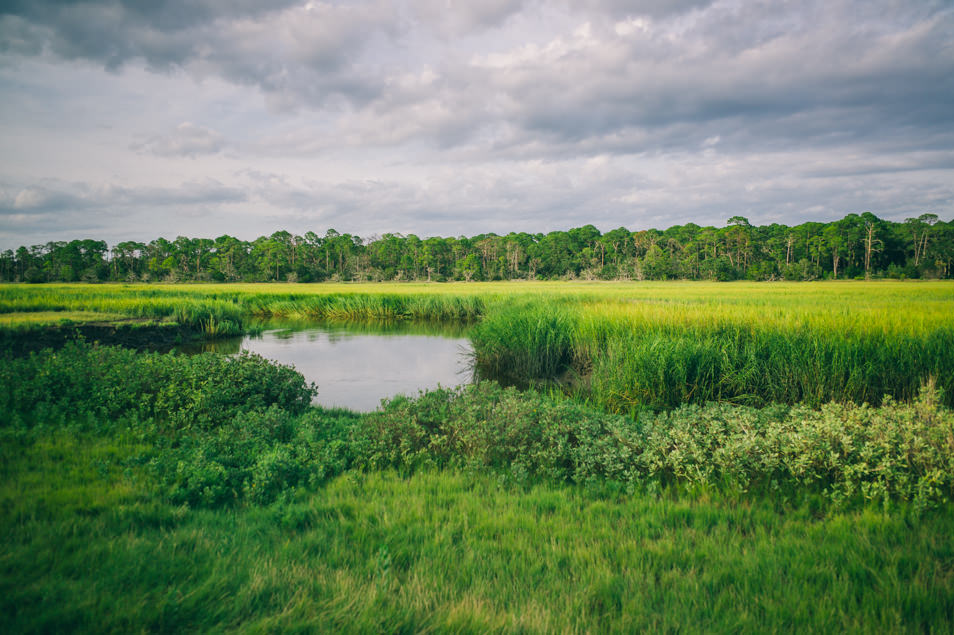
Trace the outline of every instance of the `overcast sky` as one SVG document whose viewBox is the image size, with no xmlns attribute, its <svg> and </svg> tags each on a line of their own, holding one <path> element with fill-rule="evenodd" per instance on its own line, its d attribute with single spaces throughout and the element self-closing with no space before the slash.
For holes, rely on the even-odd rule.
<svg viewBox="0 0 954 635">
<path fill-rule="evenodd" d="M 826 221 L 864 210 L 894 221 L 932 211 L 946 221 L 954 217 L 954 2 L 928 0 L 710 1 L 702 0 L 424 0 L 349 2 L 222 0 L 1 0 L 0 22 L 0 248 L 87 237 L 116 241 L 229 234 L 246 239 L 284 229 L 297 233 L 334 229 L 367 237 L 392 232 L 438 235 L 549 231 L 592 223 L 604 231 L 621 226 L 635 230 L 690 222 L 720 226 L 737 213 L 757 224 Z"/>
</svg>

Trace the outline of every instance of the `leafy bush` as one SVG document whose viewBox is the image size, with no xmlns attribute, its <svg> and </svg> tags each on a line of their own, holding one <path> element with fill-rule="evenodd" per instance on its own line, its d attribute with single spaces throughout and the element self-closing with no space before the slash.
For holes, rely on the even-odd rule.
<svg viewBox="0 0 954 635">
<path fill-rule="evenodd" d="M 657 490 L 668 486 L 712 488 L 790 498 L 817 496 L 837 505 L 907 501 L 926 508 L 954 496 L 954 413 L 941 404 L 941 392 L 929 383 L 911 403 L 899 403 L 888 397 L 881 407 L 832 403 L 820 407 L 774 405 L 760 409 L 716 403 L 683 406 L 668 413 L 641 412 L 635 419 L 609 414 L 568 399 L 556 400 L 534 391 L 521 392 L 492 382 L 392 399 L 382 411 L 366 415 L 308 407 L 314 391 L 295 370 L 247 354 L 232 358 L 209 353 L 192 357 L 150 354 L 78 343 L 9 362 L 0 367 L 0 423 L 9 435 L 29 437 L 65 425 L 113 438 L 133 431 L 139 454 L 133 464 L 147 464 L 164 496 L 177 504 L 216 506 L 240 501 L 267 504 L 300 487 L 313 487 L 353 467 L 369 470 L 395 468 L 405 474 L 432 467 L 492 471 L 513 482 L 561 481 L 627 490 Z"/>
<path fill-rule="evenodd" d="M 264 504 L 274 501 L 284 492 L 303 486 L 315 486 L 347 469 L 353 460 L 348 441 L 351 429 L 361 415 L 340 411 L 311 410 L 298 418 L 274 405 L 267 409 L 243 413 L 214 430 L 199 430 L 183 438 L 161 444 L 153 454 L 150 465 L 169 499 L 176 503 L 187 503 L 192 506 L 213 506 L 244 500 Z"/>
<path fill-rule="evenodd" d="M 46 350 L 22 358 L 6 360 L 0 369 L 0 425 L 17 424 L 27 426 L 85 423 L 108 427 L 131 421 L 154 421 L 165 430 L 179 432 L 192 427 L 214 428 L 229 421 L 238 414 L 277 406 L 293 414 L 301 414 L 308 406 L 317 389 L 291 367 L 274 364 L 258 356 L 246 353 L 233 357 L 207 353 L 193 356 L 141 353 L 122 348 L 74 342 L 57 351 Z"/>
<path fill-rule="evenodd" d="M 954 413 L 940 405 L 940 395 L 933 386 L 926 386 L 912 404 L 898 404 L 889 398 L 881 408 L 831 403 L 816 411 L 803 406 L 775 406 L 759 409 L 722 404 L 690 405 L 662 414 L 643 413 L 635 420 L 603 413 L 569 400 L 555 401 L 534 392 L 523 393 L 486 382 L 460 389 L 431 391 L 416 399 L 399 398 L 391 401 L 382 412 L 370 415 L 365 424 L 354 429 L 355 462 L 369 470 L 391 467 L 410 472 L 425 467 L 492 468 L 519 482 L 542 478 L 583 483 L 599 480 L 617 482 L 629 488 L 653 489 L 673 484 L 710 487 L 787 496 L 818 494 L 836 504 L 870 501 L 886 504 L 904 499 L 926 507 L 954 496 Z"/>
</svg>

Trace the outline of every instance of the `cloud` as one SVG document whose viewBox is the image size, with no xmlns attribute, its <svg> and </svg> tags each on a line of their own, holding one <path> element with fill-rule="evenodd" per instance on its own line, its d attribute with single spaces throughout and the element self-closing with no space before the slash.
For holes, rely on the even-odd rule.
<svg viewBox="0 0 954 635">
<path fill-rule="evenodd" d="M 697 150 L 706 139 L 718 136 L 722 152 L 772 148 L 838 147 L 848 144 L 891 146 L 897 152 L 927 144 L 950 148 L 954 132 L 954 52 L 949 34 L 954 31 L 954 14 L 930 3 L 897 4 L 877 14 L 855 2 L 806 3 L 685 4 L 671 12 L 642 7 L 655 18 L 634 18 L 620 9 L 620 20 L 606 20 L 607 15 L 574 10 L 572 25 L 552 33 L 530 34 L 511 47 L 489 38 L 490 45 L 470 55 L 429 56 L 424 66 L 398 54 L 373 75 L 351 77 L 357 85 L 337 92 L 357 96 L 346 109 L 335 111 L 321 105 L 320 91 L 281 89 L 289 104 L 308 105 L 334 117 L 335 125 L 316 136 L 293 134 L 286 139 L 289 151 L 323 152 L 342 147 L 394 147 L 421 142 L 438 151 L 457 150 L 472 157 L 536 158 Z M 531 8 L 510 2 L 508 10 L 531 12 Z"/>
<path fill-rule="evenodd" d="M 34 186 L 19 190 L 8 204 L 3 206 L 6 210 L 23 213 L 78 206 L 82 205 L 82 200 L 69 192 L 51 190 L 42 186 Z"/>
<path fill-rule="evenodd" d="M 303 103 L 319 104 L 337 98 L 362 100 L 375 93 L 373 80 L 361 75 L 366 72 L 354 60 L 369 41 L 392 25 L 384 2 L 354 5 L 346 4 L 276 2 L 272 3 L 211 1 L 189 2 L 185 0 L 148 2 L 105 0 L 91 0 L 84 2 L 41 1 L 8 3 L 0 11 L 0 42 L 11 42 L 4 47 L 7 53 L 30 54 L 41 50 L 60 59 L 90 61 L 115 71 L 131 63 L 142 63 L 154 70 L 166 72 L 183 69 L 197 77 L 215 75 L 236 83 L 257 86 L 281 107 L 297 106 Z"/>
<path fill-rule="evenodd" d="M 520 12 L 529 4 L 528 0 L 483 0 L 479 2 L 464 0 L 413 0 L 409 3 L 411 11 L 416 18 L 424 22 L 444 36 L 458 36 L 501 26 L 509 18 Z"/>
<path fill-rule="evenodd" d="M 201 155 L 215 154 L 220 152 L 227 146 L 224 138 L 217 132 L 211 129 L 196 125 L 190 122 L 182 122 L 171 133 L 153 137 L 144 142 L 133 144 L 132 149 L 138 151 L 151 153 L 163 157 L 185 157 L 194 158 Z"/>
<path fill-rule="evenodd" d="M 122 209 L 157 228 L 149 209 L 190 216 L 190 226 L 212 235 L 214 220 L 251 232 L 329 224 L 366 234 L 394 231 L 459 233 L 516 228 L 539 230 L 585 224 L 642 227 L 689 221 L 719 223 L 738 212 L 757 220 L 825 218 L 867 209 L 889 217 L 926 209 L 954 214 L 950 183 L 954 181 L 954 9 L 944 0 L 872 3 L 861 0 L 676 0 L 583 0 L 579 2 L 406 0 L 276 2 L 92 0 L 69 2 L 37 1 L 0 4 L 0 87 L 9 97 L 0 128 L 14 148 L 0 164 L 0 180 L 10 184 L 0 198 L 0 212 L 8 218 Z"/>
<path fill-rule="evenodd" d="M 627 2 L 604 0 L 567 4 L 557 28 L 524 31 L 540 6 L 521 0 L 495 0 L 477 3 L 422 0 L 359 3 L 285 2 L 262 7 L 255 2 L 121 2 L 117 0 L 50 1 L 8 3 L 2 25 L 9 53 L 43 50 L 61 58 L 90 60 L 112 69 L 138 61 L 156 69 L 182 68 L 197 77 L 212 75 L 259 89 L 276 110 L 306 108 L 336 112 L 357 129 L 342 131 L 378 143 L 402 143 L 409 137 L 431 141 L 442 147 L 464 143 L 489 127 L 512 129 L 514 136 L 549 137 L 556 143 L 626 133 L 633 128 L 663 131 L 674 124 L 733 125 L 733 118 L 745 120 L 740 129 L 767 121 L 769 132 L 786 142 L 806 138 L 799 121 L 780 121 L 800 113 L 851 111 L 840 123 L 856 122 L 847 133 L 861 138 L 879 124 L 937 126 L 954 121 L 949 105 L 954 92 L 954 53 L 951 46 L 954 12 L 933 1 L 871 6 L 865 2 L 840 0 L 787 3 L 714 3 L 700 0 Z M 449 29 L 459 37 L 475 38 L 491 27 L 507 35 L 484 40 L 469 58 L 455 53 L 455 42 L 426 43 Z M 507 31 L 518 15 L 526 20 Z M 387 134 L 370 130 L 369 119 Z M 406 78 L 428 78 L 417 85 Z M 722 132 L 706 130 L 702 139 Z"/>
<path fill-rule="evenodd" d="M 59 181 L 55 179 L 48 179 L 43 183 L 19 188 L 4 188 L 5 194 L 0 195 L 0 213 L 26 212 L 43 213 L 95 209 L 119 209 L 130 206 L 139 207 L 144 206 L 163 207 L 183 205 L 221 205 L 242 202 L 247 198 L 243 191 L 211 179 L 185 182 L 173 187 L 131 186 L 113 183 L 102 183 L 96 184 Z"/>
<path fill-rule="evenodd" d="M 692 10 L 703 9 L 713 4 L 713 0 L 583 0 L 581 4 L 600 14 L 605 14 L 617 19 L 629 18 L 635 16 L 647 16 L 655 18 L 663 18 L 686 13 Z"/>
<path fill-rule="evenodd" d="M 228 211 L 246 202 L 248 198 L 244 190 L 210 179 L 187 181 L 174 186 L 134 186 L 108 182 L 99 183 L 69 182 L 56 179 L 46 179 L 42 182 L 19 188 L 8 186 L 0 188 L 0 217 L 3 221 L 0 231 L 0 244 L 12 247 L 28 242 L 45 242 L 55 238 L 93 237 L 114 242 L 131 239 L 150 240 L 161 234 L 214 231 L 205 221 L 224 225 Z"/>
</svg>

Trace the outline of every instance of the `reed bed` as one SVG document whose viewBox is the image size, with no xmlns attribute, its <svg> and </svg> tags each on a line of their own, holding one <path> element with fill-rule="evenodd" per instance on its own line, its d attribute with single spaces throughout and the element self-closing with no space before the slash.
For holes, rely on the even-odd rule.
<svg viewBox="0 0 954 635">
<path fill-rule="evenodd" d="M 877 281 L 806 283 L 595 283 L 579 282 L 417 283 L 117 285 L 0 285 L 0 315 L 31 312 L 95 312 L 176 322 L 213 336 L 244 332 L 255 318 L 316 319 L 338 321 L 427 321 L 473 325 L 474 364 L 483 375 L 518 385 L 557 384 L 577 397 L 611 411 L 630 414 L 644 408 L 669 409 L 684 403 L 723 401 L 753 406 L 773 402 L 821 404 L 831 400 L 878 404 L 884 395 L 911 400 L 921 384 L 934 378 L 945 392 L 944 403 L 954 404 L 954 323 L 954 283 Z"/>
</svg>

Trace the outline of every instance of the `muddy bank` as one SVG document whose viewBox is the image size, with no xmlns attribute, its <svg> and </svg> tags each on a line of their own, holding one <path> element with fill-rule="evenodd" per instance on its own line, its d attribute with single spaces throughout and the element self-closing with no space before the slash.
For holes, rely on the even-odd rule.
<svg viewBox="0 0 954 635">
<path fill-rule="evenodd" d="M 0 355 L 20 356 L 47 348 L 58 348 L 70 341 L 81 339 L 90 342 L 112 345 L 119 345 L 145 351 L 167 351 L 176 346 L 208 337 L 203 333 L 193 327 L 177 324 L 158 324 L 120 323 L 114 324 L 96 323 L 61 326 L 55 325 L 19 330 L 0 330 Z"/>
</svg>

